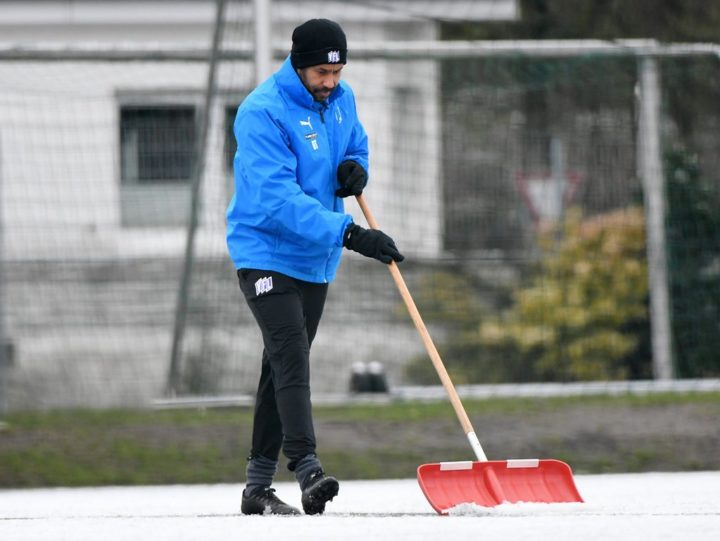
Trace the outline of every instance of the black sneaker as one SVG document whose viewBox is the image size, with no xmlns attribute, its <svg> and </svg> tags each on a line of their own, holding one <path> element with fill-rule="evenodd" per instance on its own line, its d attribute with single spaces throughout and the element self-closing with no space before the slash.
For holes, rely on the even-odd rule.
<svg viewBox="0 0 720 541">
<path fill-rule="evenodd" d="M 332 501 L 339 491 L 339 483 L 334 477 L 328 476 L 321 470 L 319 470 L 311 475 L 306 482 L 302 492 L 301 500 L 304 512 L 309 515 L 320 514 L 324 512 L 326 501 Z"/>
<path fill-rule="evenodd" d="M 242 495 L 241 512 L 246 515 L 264 514 L 285 515 L 301 515 L 300 511 L 296 508 L 285 503 L 275 495 L 275 489 L 268 487 L 254 489 L 249 495 L 247 490 L 244 490 Z"/>
</svg>

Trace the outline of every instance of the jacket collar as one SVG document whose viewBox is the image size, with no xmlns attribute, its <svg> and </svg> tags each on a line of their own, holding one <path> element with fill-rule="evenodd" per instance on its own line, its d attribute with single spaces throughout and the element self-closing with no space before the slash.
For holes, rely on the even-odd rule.
<svg viewBox="0 0 720 541">
<path fill-rule="evenodd" d="M 316 109 L 320 103 L 315 101 L 311 93 L 306 89 L 291 63 L 289 54 L 280 68 L 275 74 L 275 79 L 279 87 L 295 102 L 299 105 L 307 108 Z M 328 98 L 325 103 L 330 104 L 341 96 L 344 92 L 342 84 L 338 85 Z"/>
</svg>

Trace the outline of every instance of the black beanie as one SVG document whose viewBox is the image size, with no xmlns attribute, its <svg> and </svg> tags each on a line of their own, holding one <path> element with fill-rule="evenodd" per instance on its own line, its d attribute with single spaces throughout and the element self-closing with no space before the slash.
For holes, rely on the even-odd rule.
<svg viewBox="0 0 720 541">
<path fill-rule="evenodd" d="M 294 29 L 292 36 L 291 60 L 293 67 L 297 69 L 322 64 L 345 64 L 347 56 L 347 45 L 345 33 L 338 24 L 327 19 L 311 19 Z"/>
</svg>

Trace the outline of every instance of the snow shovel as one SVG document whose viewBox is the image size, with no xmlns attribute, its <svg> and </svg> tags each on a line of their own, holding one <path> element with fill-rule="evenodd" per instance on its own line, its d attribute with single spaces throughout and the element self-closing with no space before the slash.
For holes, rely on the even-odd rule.
<svg viewBox="0 0 720 541">
<path fill-rule="evenodd" d="M 469 442 L 478 461 L 447 462 L 424 464 L 417 469 L 419 485 L 430 504 L 439 514 L 447 514 L 450 509 L 462 504 L 473 504 L 490 507 L 505 503 L 531 502 L 536 503 L 583 502 L 575 484 L 570 466 L 562 461 L 550 459 L 488 460 L 443 363 L 395 262 L 390 262 L 389 269 L 418 331 Z M 370 227 L 374 229 L 380 228 L 361 194 L 356 199 Z"/>
</svg>

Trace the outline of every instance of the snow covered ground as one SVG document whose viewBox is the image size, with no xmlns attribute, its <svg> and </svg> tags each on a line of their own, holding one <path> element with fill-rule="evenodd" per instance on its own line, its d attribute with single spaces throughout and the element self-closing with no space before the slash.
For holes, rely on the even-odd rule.
<svg viewBox="0 0 720 541">
<path fill-rule="evenodd" d="M 359 481 L 342 481 L 339 495 L 322 516 L 280 517 L 260 516 L 246 517 L 239 514 L 240 485 L 228 485 L 12 490 L 0 490 L 0 541 L 47 540 L 147 540 L 151 541 L 212 540 L 320 541 L 325 540 L 443 540 L 475 539 L 492 540 L 676 540 L 691 541 L 720 539 L 720 472 L 576 475 L 576 482 L 586 504 L 518 504 L 487 508 L 464 506 L 449 516 L 437 516 L 425 500 L 415 480 Z M 294 484 L 283 483 L 276 485 L 278 496 L 299 507 L 299 491 Z"/>
</svg>

